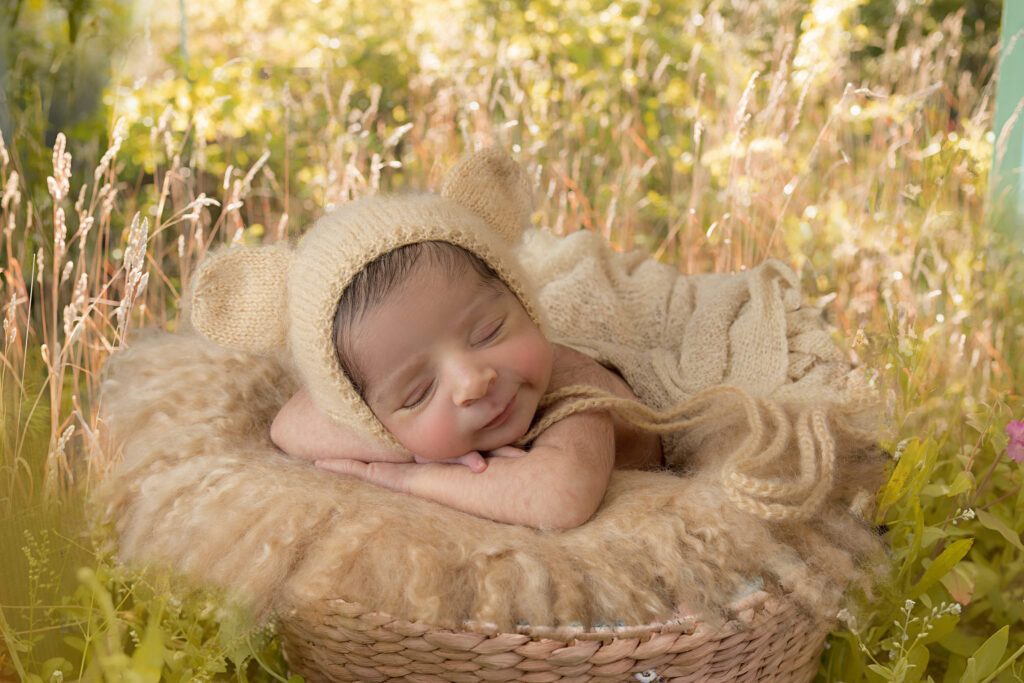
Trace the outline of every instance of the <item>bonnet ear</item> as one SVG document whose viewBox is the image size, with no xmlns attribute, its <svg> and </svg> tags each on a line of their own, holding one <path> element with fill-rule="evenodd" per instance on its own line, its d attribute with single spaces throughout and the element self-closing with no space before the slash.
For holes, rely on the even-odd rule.
<svg viewBox="0 0 1024 683">
<path fill-rule="evenodd" d="M 252 351 L 268 350 L 285 344 L 287 310 L 286 283 L 293 256 L 292 249 L 282 246 L 266 247 L 235 247 L 222 250 L 208 257 L 201 263 L 192 280 L 190 300 L 191 320 L 195 329 L 210 340 L 224 345 Z"/>
<path fill-rule="evenodd" d="M 523 230 L 529 223 L 532 208 L 531 185 L 523 169 L 501 148 L 488 148 L 465 156 L 448 172 L 439 191 L 442 196 L 468 208 L 481 217 L 505 240 L 510 243 L 517 242 Z"/>
</svg>

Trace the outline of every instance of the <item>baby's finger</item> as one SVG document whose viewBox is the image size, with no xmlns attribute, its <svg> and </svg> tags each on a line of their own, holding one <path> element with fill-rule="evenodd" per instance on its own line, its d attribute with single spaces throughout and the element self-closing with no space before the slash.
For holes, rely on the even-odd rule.
<svg viewBox="0 0 1024 683">
<path fill-rule="evenodd" d="M 521 457 L 526 455 L 527 451 L 511 446 L 502 446 L 488 451 L 489 455 L 500 457 Z"/>
<path fill-rule="evenodd" d="M 316 460 L 314 464 L 317 468 L 361 478 L 365 477 L 367 464 L 361 461 L 350 459 L 342 459 L 334 459 Z"/>
<path fill-rule="evenodd" d="M 476 451 L 472 451 L 454 460 L 454 462 L 465 465 L 472 471 L 475 473 L 483 472 L 487 467 L 486 461 L 480 453 Z"/>
<path fill-rule="evenodd" d="M 407 491 L 409 468 L 415 466 L 410 464 L 386 463 L 364 463 L 360 461 L 346 459 L 316 460 L 315 465 L 319 468 L 355 477 L 372 484 L 398 491 Z"/>
</svg>

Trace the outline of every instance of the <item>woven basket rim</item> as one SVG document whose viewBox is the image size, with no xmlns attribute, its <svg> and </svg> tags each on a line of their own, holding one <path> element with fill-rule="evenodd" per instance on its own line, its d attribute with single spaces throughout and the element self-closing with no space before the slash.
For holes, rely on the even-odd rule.
<svg viewBox="0 0 1024 683">
<path fill-rule="evenodd" d="M 513 633 L 475 623 L 472 630 L 458 630 L 402 619 L 338 598 L 321 598 L 279 616 L 282 645 L 289 668 L 313 681 L 453 681 L 510 680 L 622 681 L 632 674 L 651 671 L 680 682 L 752 680 L 792 683 L 809 681 L 814 677 L 827 632 L 785 595 L 774 595 L 762 589 L 738 599 L 728 607 L 732 618 L 723 622 L 700 621 L 694 617 L 674 618 L 646 625 L 590 628 L 575 626 L 556 628 L 521 626 Z"/>
<path fill-rule="evenodd" d="M 358 619 L 378 625 L 390 624 L 411 633 L 444 633 L 474 635 L 486 638 L 509 634 L 526 637 L 533 640 L 553 640 L 565 642 L 582 641 L 607 641 L 626 638 L 645 638 L 658 634 L 680 634 L 695 635 L 699 632 L 719 634 L 723 636 L 761 626 L 774 615 L 793 608 L 788 600 L 778 598 L 762 588 L 737 598 L 729 607 L 733 618 L 719 622 L 703 621 L 699 616 L 686 614 L 644 624 L 618 624 L 586 627 L 580 624 L 553 626 L 518 624 L 514 630 L 504 630 L 494 624 L 466 621 L 459 628 L 410 620 L 370 608 L 361 603 L 338 597 L 321 599 L 337 613 L 350 619 Z M 684 606 L 678 606 L 677 612 L 684 610 Z M 295 616 L 297 611 L 293 609 L 290 616 Z"/>
</svg>

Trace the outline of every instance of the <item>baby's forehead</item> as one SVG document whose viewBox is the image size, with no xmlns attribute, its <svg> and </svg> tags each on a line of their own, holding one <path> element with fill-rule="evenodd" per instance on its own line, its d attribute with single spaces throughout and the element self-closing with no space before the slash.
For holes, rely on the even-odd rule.
<svg viewBox="0 0 1024 683">
<path fill-rule="evenodd" d="M 419 309 L 448 309 L 454 300 L 473 308 L 495 301 L 506 295 L 515 298 L 511 289 L 498 274 L 481 261 L 475 260 L 467 253 L 445 253 L 434 250 L 424 250 L 411 262 L 393 272 L 386 290 L 368 303 L 359 316 L 352 321 L 356 325 L 377 314 L 384 308 L 392 308 L 403 306 L 411 299 L 415 300 Z"/>
<path fill-rule="evenodd" d="M 442 283 L 449 288 L 474 293 L 480 292 L 488 298 L 497 298 L 503 294 L 511 294 L 510 288 L 494 271 L 487 269 L 486 264 L 481 265 L 470 256 L 468 252 L 449 254 L 441 258 L 436 251 L 426 251 L 419 256 L 415 263 L 398 283 L 396 290 L 407 292 L 430 281 Z M 427 298 L 431 302 L 438 301 L 433 298 Z M 385 303 L 393 297 L 385 298 Z"/>
</svg>

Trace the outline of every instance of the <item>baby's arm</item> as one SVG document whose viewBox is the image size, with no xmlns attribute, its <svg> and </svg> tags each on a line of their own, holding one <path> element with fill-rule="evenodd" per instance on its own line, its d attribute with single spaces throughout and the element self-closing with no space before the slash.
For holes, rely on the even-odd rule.
<svg viewBox="0 0 1024 683">
<path fill-rule="evenodd" d="M 385 462 L 408 463 L 413 461 L 412 455 L 404 451 L 389 448 L 342 426 L 329 418 L 316 408 L 307 390 L 302 388 L 281 409 L 272 423 L 270 435 L 273 443 L 290 456 L 306 460 L 320 461 L 338 458 L 350 458 L 372 462 Z"/>
<path fill-rule="evenodd" d="M 578 526 L 591 517 L 603 497 L 614 462 L 614 435 L 610 419 L 602 413 L 586 413 L 572 416 L 557 423 L 540 435 L 526 454 L 517 458 L 490 458 L 486 472 L 475 473 L 464 467 L 453 467 L 440 463 L 416 464 L 346 460 L 317 461 L 317 465 L 325 469 L 353 476 L 378 485 L 419 496 L 484 518 L 541 528 L 569 529 Z"/>
<path fill-rule="evenodd" d="M 528 452 L 520 458 L 491 458 L 486 472 L 477 474 L 461 467 L 451 467 L 441 464 L 405 464 L 390 462 L 361 462 L 350 460 L 334 460 L 316 463 L 322 468 L 354 476 L 372 483 L 432 500 L 469 513 L 498 521 L 542 528 L 568 529 L 580 525 L 592 516 L 602 500 L 615 460 L 615 434 L 611 417 L 602 411 L 575 414 L 558 422 L 539 435 Z M 588 358 L 563 347 L 556 347 L 552 389 L 579 383 L 603 385 L 608 381 L 608 372 Z"/>
</svg>

